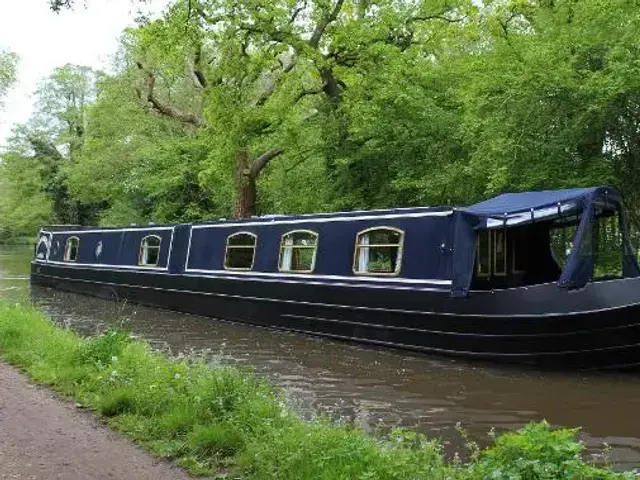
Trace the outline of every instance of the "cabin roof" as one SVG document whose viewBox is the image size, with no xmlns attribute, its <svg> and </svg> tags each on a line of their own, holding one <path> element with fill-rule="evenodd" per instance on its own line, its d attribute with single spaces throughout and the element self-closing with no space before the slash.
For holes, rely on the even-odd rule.
<svg viewBox="0 0 640 480">
<path fill-rule="evenodd" d="M 620 195 L 616 190 L 610 187 L 592 187 L 555 190 L 534 191 L 502 194 L 493 198 L 458 209 L 478 217 L 497 217 L 501 219 L 506 215 L 513 220 L 508 223 L 521 223 L 525 219 L 515 218 L 535 210 L 537 219 L 553 216 L 552 209 L 562 204 L 562 212 L 567 213 L 575 209 L 578 204 L 588 196 L 593 195 L 601 199 L 607 199 L 614 203 L 619 203 Z M 439 214 L 445 214 L 453 212 L 453 207 L 440 206 L 438 207 L 418 207 L 364 210 L 288 215 L 272 214 L 242 219 L 222 219 L 197 222 L 197 225 L 233 225 L 255 223 L 268 224 L 272 222 L 285 223 L 291 221 L 297 221 L 301 223 L 307 220 L 314 221 L 325 219 L 329 220 L 339 218 L 359 218 L 366 217 L 372 220 L 378 217 L 384 217 L 389 215 L 400 216 L 426 216 L 430 213 Z M 170 228 L 176 224 L 132 224 L 127 226 L 105 227 L 98 227 L 102 230 Z M 53 231 L 70 230 L 78 231 L 96 229 L 97 227 L 70 225 L 47 225 L 43 228 Z"/>
<path fill-rule="evenodd" d="M 216 220 L 207 220 L 194 223 L 198 225 L 214 225 L 260 223 L 268 224 L 274 222 L 300 221 L 324 219 L 370 217 L 373 219 L 377 217 L 384 217 L 390 215 L 401 217 L 406 215 L 408 217 L 416 215 L 418 216 L 427 215 L 430 213 L 438 214 L 446 214 L 453 211 L 452 207 L 441 206 L 439 207 L 418 207 L 347 211 L 304 214 L 293 215 L 271 214 L 241 219 L 227 219 L 223 218 Z M 106 227 L 99 227 L 102 231 L 112 229 L 120 230 L 124 228 L 137 229 L 147 229 L 172 227 L 176 224 L 158 224 L 150 223 L 148 224 L 131 224 L 126 226 Z M 53 231 L 68 230 L 78 231 L 96 229 L 98 227 L 87 226 L 82 227 L 75 225 L 46 225 L 42 228 Z"/>
<path fill-rule="evenodd" d="M 580 188 L 557 190 L 534 191 L 515 193 L 506 193 L 479 203 L 474 204 L 462 210 L 480 216 L 499 216 L 531 211 L 581 201 L 591 194 L 596 194 L 600 198 L 607 198 L 613 203 L 617 203 L 620 197 L 617 191 L 610 187 L 592 187 L 588 188 Z"/>
</svg>

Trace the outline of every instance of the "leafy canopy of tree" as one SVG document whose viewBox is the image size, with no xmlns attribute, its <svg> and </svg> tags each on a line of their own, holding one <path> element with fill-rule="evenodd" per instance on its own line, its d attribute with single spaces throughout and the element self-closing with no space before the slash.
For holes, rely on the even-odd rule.
<svg viewBox="0 0 640 480">
<path fill-rule="evenodd" d="M 159 18 L 124 32 L 113 75 L 102 75 L 71 65 L 55 72 L 38 91 L 40 109 L 31 121 L 17 129 L 4 157 L 3 223 L 18 232 L 40 221 L 99 222 L 104 223 L 191 221 L 206 218 L 358 208 L 470 202 L 505 191 L 613 183 L 624 191 L 633 213 L 640 211 L 640 40 L 640 11 L 632 0 L 501 0 L 484 3 L 464 0 L 274 0 L 195 0 L 177 1 Z M 41 202 L 24 202 L 26 196 L 40 195 Z"/>
<path fill-rule="evenodd" d="M 2 107 L 2 102 L 8 90 L 15 81 L 16 77 L 17 56 L 11 52 L 0 50 L 0 107 Z"/>
</svg>

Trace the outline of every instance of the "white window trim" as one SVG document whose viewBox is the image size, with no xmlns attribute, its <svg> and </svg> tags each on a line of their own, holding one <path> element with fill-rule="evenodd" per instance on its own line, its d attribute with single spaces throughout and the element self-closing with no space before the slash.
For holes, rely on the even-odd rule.
<svg viewBox="0 0 640 480">
<path fill-rule="evenodd" d="M 405 235 L 404 230 L 390 226 L 376 226 L 361 231 L 356 234 L 354 257 L 352 264 L 352 270 L 354 275 L 361 276 L 387 276 L 385 277 L 399 276 L 402 266 Z M 375 248 L 378 247 L 398 247 L 398 255 L 394 272 L 370 272 L 360 270 L 361 264 L 360 252 L 366 249 L 367 266 L 370 248 Z M 400 238 L 397 244 L 369 244 L 369 234 L 376 231 L 392 231 L 400 234 Z M 366 245 L 359 240 L 362 238 L 367 238 Z"/>
<path fill-rule="evenodd" d="M 160 257 L 162 241 L 161 237 L 157 235 L 147 235 L 141 239 L 140 243 L 138 259 L 138 266 L 145 267 L 157 267 L 160 262 Z M 146 255 L 149 248 L 158 249 L 157 263 L 147 263 L 146 260 L 143 264 L 143 259 Z M 158 239 L 158 247 L 146 245 L 146 241 L 151 238 L 155 238 Z"/>
<path fill-rule="evenodd" d="M 253 270 L 256 254 L 258 235 L 254 233 L 245 231 L 240 231 L 232 234 L 227 237 L 223 265 L 224 270 L 237 271 L 249 271 Z M 228 266 L 228 254 L 230 249 L 252 249 L 252 258 L 250 267 L 232 267 Z M 229 245 L 229 240 L 236 236 L 240 235 L 248 235 L 254 238 L 254 242 L 252 246 Z"/>
<path fill-rule="evenodd" d="M 66 239 L 64 252 L 63 255 L 63 260 L 66 262 L 76 262 L 78 258 L 79 254 L 79 247 L 80 241 L 79 237 L 75 236 L 71 236 Z M 74 239 L 76 242 L 76 254 L 75 258 L 71 259 L 69 254 L 70 252 L 70 244 Z"/>
<path fill-rule="evenodd" d="M 278 266 L 278 270 L 283 273 L 304 274 L 312 273 L 315 269 L 319 240 L 319 233 L 311 230 L 302 230 L 297 230 L 289 231 L 282 235 L 279 248 Z M 308 249 L 313 248 L 313 253 L 310 270 L 292 270 L 291 265 L 294 248 L 303 249 Z M 315 240 L 315 244 L 312 246 L 307 246 L 293 245 L 293 235 L 297 233 L 304 233 L 311 234 Z M 283 268 L 284 262 L 288 263 L 288 268 Z M 290 238 L 292 243 L 284 243 L 289 240 Z"/>
</svg>

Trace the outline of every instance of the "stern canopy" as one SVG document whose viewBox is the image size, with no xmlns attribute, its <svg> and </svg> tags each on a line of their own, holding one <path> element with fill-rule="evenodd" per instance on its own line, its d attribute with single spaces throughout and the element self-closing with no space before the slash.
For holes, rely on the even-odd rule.
<svg viewBox="0 0 640 480">
<path fill-rule="evenodd" d="M 455 246 L 453 262 L 453 278 L 452 293 L 456 296 L 463 296 L 468 294 L 473 276 L 478 233 L 484 230 L 506 229 L 538 222 L 560 226 L 571 223 L 576 224 L 576 230 L 571 251 L 567 258 L 558 281 L 559 286 L 565 288 L 581 288 L 591 281 L 594 275 L 595 253 L 593 242 L 594 222 L 598 217 L 617 214 L 622 238 L 622 268 L 624 277 L 633 277 L 640 276 L 640 270 L 630 240 L 619 193 L 611 187 L 593 187 L 561 190 L 514 193 L 507 193 L 462 209 L 455 210 Z"/>
</svg>

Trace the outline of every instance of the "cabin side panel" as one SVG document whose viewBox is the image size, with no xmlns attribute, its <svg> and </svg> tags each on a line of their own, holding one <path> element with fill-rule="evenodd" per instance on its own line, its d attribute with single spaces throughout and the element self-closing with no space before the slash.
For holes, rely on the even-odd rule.
<svg viewBox="0 0 640 480">
<path fill-rule="evenodd" d="M 277 274 L 281 239 L 286 233 L 297 230 L 311 231 L 318 234 L 318 247 L 313 275 L 329 275 L 359 278 L 367 278 L 353 273 L 356 239 L 359 233 L 370 228 L 392 228 L 404 231 L 404 237 L 401 269 L 397 278 L 449 280 L 451 276 L 452 216 L 426 216 L 416 218 L 408 217 L 333 221 L 297 222 L 275 221 L 266 223 L 236 224 L 231 226 L 219 225 L 193 226 L 188 247 L 187 270 L 223 272 L 226 242 L 229 235 L 240 232 L 248 232 L 257 236 L 256 251 L 253 272 Z M 301 278 L 309 274 L 299 273 Z"/>
<path fill-rule="evenodd" d="M 186 268 L 190 270 L 200 270 L 215 271 L 224 269 L 224 262 L 226 243 L 228 236 L 240 232 L 244 232 L 251 233 L 258 236 L 256 251 L 256 258 L 254 261 L 254 268 L 258 268 L 257 263 L 262 246 L 262 235 L 263 231 L 254 227 L 222 227 L 191 228 L 191 236 L 187 246 L 188 257 L 186 263 Z"/>
<path fill-rule="evenodd" d="M 162 229 L 111 230 L 101 230 L 53 232 L 52 242 L 49 261 L 54 262 L 64 262 L 64 257 L 65 246 L 69 238 L 74 237 L 79 238 L 78 259 L 73 262 L 65 262 L 70 264 L 125 267 L 138 267 L 141 240 L 150 235 L 160 237 L 160 253 L 157 268 L 166 268 L 169 260 L 173 233 L 173 228 L 164 228 Z"/>
</svg>

